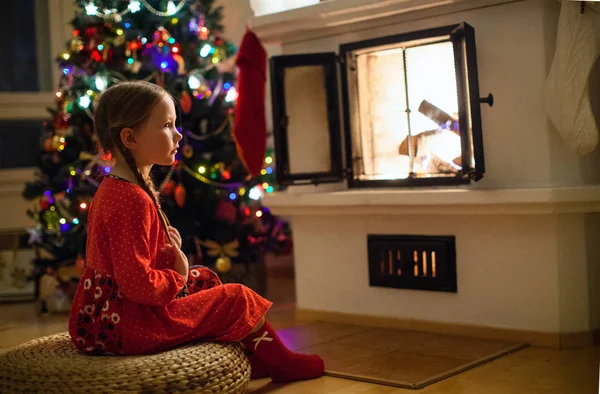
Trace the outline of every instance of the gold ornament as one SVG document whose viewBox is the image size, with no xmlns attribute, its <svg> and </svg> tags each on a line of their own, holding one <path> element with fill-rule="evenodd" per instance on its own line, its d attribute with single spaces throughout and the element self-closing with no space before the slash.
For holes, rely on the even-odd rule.
<svg viewBox="0 0 600 394">
<path fill-rule="evenodd" d="M 185 145 L 182 149 L 182 153 L 185 158 L 188 159 L 192 158 L 194 152 L 192 147 L 189 145 Z"/>
<path fill-rule="evenodd" d="M 227 256 L 223 256 L 219 258 L 218 258 L 216 262 L 216 266 L 215 267 L 219 272 L 224 273 L 228 272 L 231 269 L 232 265 L 231 259 Z"/>
<path fill-rule="evenodd" d="M 62 138 L 58 135 L 55 135 L 53 138 L 52 142 L 52 146 L 55 150 L 56 149 L 62 144 L 61 139 Z"/>
</svg>

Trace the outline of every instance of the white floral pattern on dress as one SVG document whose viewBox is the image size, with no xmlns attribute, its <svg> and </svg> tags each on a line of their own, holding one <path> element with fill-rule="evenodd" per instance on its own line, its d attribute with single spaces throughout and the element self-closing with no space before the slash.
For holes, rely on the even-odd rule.
<svg viewBox="0 0 600 394">
<path fill-rule="evenodd" d="M 92 283 L 90 279 L 89 278 L 84 281 L 84 289 L 87 290 L 91 288 Z"/>
<path fill-rule="evenodd" d="M 120 321 L 120 317 L 117 313 L 113 313 L 111 316 L 111 320 L 114 324 L 118 324 Z"/>
<path fill-rule="evenodd" d="M 97 299 L 101 297 L 102 296 L 102 292 L 101 288 L 97 286 L 95 289 L 95 293 L 94 297 Z"/>
</svg>

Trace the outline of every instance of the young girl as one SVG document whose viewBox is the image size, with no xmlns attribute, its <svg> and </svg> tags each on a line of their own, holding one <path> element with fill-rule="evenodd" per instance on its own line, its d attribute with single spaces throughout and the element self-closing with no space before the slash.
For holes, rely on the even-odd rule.
<svg viewBox="0 0 600 394">
<path fill-rule="evenodd" d="M 152 165 L 172 165 L 182 135 L 175 128 L 176 114 L 173 100 L 167 92 L 156 85 L 144 82 L 124 82 L 107 89 L 100 97 L 95 114 L 95 132 L 104 151 L 111 152 L 116 161 L 112 173 L 103 180 L 91 204 L 88 219 L 87 261 L 74 300 L 69 319 L 69 333 L 75 345 L 83 352 L 94 355 L 123 355 L 144 354 L 168 349 L 195 340 L 232 342 L 241 341 L 250 357 L 253 378 L 269 376 L 276 382 L 315 378 L 323 374 L 324 366 L 321 357 L 291 352 L 285 347 L 264 315 L 272 304 L 241 284 L 222 284 L 216 274 L 204 267 L 188 268 L 188 260 L 181 250 L 181 238 L 177 230 L 169 226 L 159 208 L 158 197 L 149 176 Z"/>
</svg>

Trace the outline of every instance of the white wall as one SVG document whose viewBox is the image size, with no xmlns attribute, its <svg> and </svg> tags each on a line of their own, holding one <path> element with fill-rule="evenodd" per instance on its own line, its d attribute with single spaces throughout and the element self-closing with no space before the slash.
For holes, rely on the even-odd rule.
<svg viewBox="0 0 600 394">
<path fill-rule="evenodd" d="M 598 270 L 598 261 L 587 262 L 584 231 L 584 214 L 556 216 L 544 215 L 485 216 L 398 216 L 386 217 L 298 216 L 293 219 L 295 248 L 297 300 L 298 307 L 317 310 L 439 322 L 468 324 L 522 330 L 549 332 L 579 332 L 598 326 L 596 311 L 590 319 L 590 304 L 598 305 L 591 297 L 586 271 L 593 269 Z M 401 234 L 456 235 L 458 293 L 449 293 L 369 287 L 367 241 L 367 234 Z"/>
<path fill-rule="evenodd" d="M 559 330 L 558 297 L 557 288 L 546 283 L 557 283 L 556 254 L 546 246 L 554 244 L 556 222 L 549 217 L 533 217 L 531 221 L 523 222 L 521 217 L 399 217 L 393 221 L 383 217 L 324 218 L 308 217 L 294 217 L 294 234 L 298 307 L 312 309 L 440 322 L 469 324 L 508 328 L 548 331 Z M 457 246 L 457 270 L 458 290 L 457 294 L 369 287 L 367 244 L 367 234 L 400 234 L 455 235 Z M 490 224 L 486 231 L 482 231 L 481 220 Z"/>
<path fill-rule="evenodd" d="M 286 44 L 283 48 L 285 54 L 334 51 L 338 52 L 339 44 L 458 23 L 465 21 L 475 28 L 477 47 L 480 92 L 482 97 L 491 92 L 495 98 L 495 106 L 482 105 L 482 110 L 485 156 L 487 171 L 484 179 L 472 187 L 497 188 L 560 186 L 600 182 L 600 150 L 582 159 L 571 153 L 545 115 L 543 104 L 543 90 L 555 48 L 556 30 L 560 3 L 548 0 L 529 0 L 490 7 L 393 25 L 375 26 L 371 29 Z"/>
</svg>

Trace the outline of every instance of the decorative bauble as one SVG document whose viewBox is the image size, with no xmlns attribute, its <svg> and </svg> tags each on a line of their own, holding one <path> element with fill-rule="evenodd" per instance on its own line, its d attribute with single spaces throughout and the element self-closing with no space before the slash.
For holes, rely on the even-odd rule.
<svg viewBox="0 0 600 394">
<path fill-rule="evenodd" d="M 50 206 L 51 205 L 49 202 L 48 197 L 45 196 L 41 198 L 39 202 L 40 208 L 43 210 L 47 210 Z"/>
<path fill-rule="evenodd" d="M 185 158 L 188 159 L 192 158 L 192 157 L 194 153 L 193 148 L 189 145 L 184 145 L 182 149 L 182 153 Z"/>
<path fill-rule="evenodd" d="M 227 256 L 222 256 L 217 259 L 215 269 L 216 267 L 216 270 L 222 273 L 226 273 L 227 272 L 232 268 L 232 264 L 231 259 Z"/>
<path fill-rule="evenodd" d="M 187 114 L 191 111 L 192 107 L 192 101 L 191 97 L 187 91 L 184 91 L 181 96 L 180 103 L 182 109 L 185 114 Z"/>
<path fill-rule="evenodd" d="M 53 138 L 50 136 L 46 138 L 44 142 L 44 150 L 47 152 L 53 151 L 54 150 L 53 143 Z"/>
<path fill-rule="evenodd" d="M 176 202 L 178 206 L 182 208 L 184 206 L 186 197 L 186 190 L 182 184 L 180 184 L 176 187 L 175 191 L 174 196 Z"/>
<path fill-rule="evenodd" d="M 57 227 L 59 223 L 60 218 L 60 214 L 57 211 L 47 210 L 44 215 L 45 215 L 45 219 L 47 224 L 52 227 Z"/>
<path fill-rule="evenodd" d="M 163 186 L 162 194 L 166 196 L 171 196 L 174 192 L 176 188 L 176 183 L 174 180 L 170 180 L 170 181 L 166 183 L 164 187 Z"/>
<path fill-rule="evenodd" d="M 230 202 L 226 202 L 223 200 L 219 200 L 215 215 L 217 219 L 225 221 L 230 224 L 234 223 L 237 217 L 237 209 L 234 204 Z"/>
<path fill-rule="evenodd" d="M 80 275 L 83 271 L 85 267 L 85 260 L 82 255 L 78 255 L 78 256 L 75 262 L 75 266 Z"/>
</svg>

